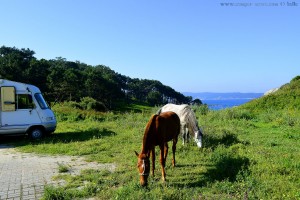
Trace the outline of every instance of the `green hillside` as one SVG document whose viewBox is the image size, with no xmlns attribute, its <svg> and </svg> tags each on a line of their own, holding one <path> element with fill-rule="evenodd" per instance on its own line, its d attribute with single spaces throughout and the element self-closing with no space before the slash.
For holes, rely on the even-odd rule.
<svg viewBox="0 0 300 200">
<path fill-rule="evenodd" d="M 272 110 L 281 110 L 285 109 L 300 110 L 300 76 L 297 76 L 291 80 L 290 83 L 288 83 L 282 86 L 275 92 L 270 94 L 254 100 L 240 107 L 253 111 L 258 112 L 267 110 L 271 109 Z"/>
</svg>

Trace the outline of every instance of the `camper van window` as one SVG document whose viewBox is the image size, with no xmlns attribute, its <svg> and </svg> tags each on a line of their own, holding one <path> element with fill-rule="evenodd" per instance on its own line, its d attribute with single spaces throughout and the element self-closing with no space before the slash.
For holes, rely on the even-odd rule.
<svg viewBox="0 0 300 200">
<path fill-rule="evenodd" d="M 37 93 L 36 92 L 35 97 L 38 103 L 42 110 L 43 109 L 47 109 L 50 107 L 48 105 L 44 99 L 41 93 Z"/>
<path fill-rule="evenodd" d="M 17 97 L 17 109 L 33 109 L 34 107 L 33 101 L 32 100 L 32 96 L 28 94 L 18 94 Z"/>
</svg>

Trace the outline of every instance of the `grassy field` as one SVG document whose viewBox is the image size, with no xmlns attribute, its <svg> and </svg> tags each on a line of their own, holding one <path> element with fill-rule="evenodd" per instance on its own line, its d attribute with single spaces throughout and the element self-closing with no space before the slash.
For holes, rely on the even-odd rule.
<svg viewBox="0 0 300 200">
<path fill-rule="evenodd" d="M 15 144 L 20 151 L 48 154 L 78 155 L 83 156 L 89 161 L 96 161 L 102 163 L 115 163 L 117 167 L 116 172 L 90 170 L 84 171 L 78 176 L 73 177 L 62 174 L 55 178 L 65 179 L 68 183 L 62 187 L 47 187 L 45 192 L 44 199 L 78 199 L 92 197 L 96 199 L 234 199 L 300 199 L 300 115 L 294 110 L 269 110 L 256 114 L 245 109 L 237 108 L 218 111 L 209 111 L 201 107 L 194 107 L 199 124 L 204 130 L 203 148 L 198 149 L 195 143 L 191 142 L 183 147 L 181 137 L 177 146 L 176 157 L 177 165 L 174 169 L 171 165 L 171 154 L 169 154 L 166 166 L 167 182 L 162 183 L 159 161 L 157 156 L 155 177 L 150 177 L 148 187 L 139 187 L 139 177 L 136 164 L 137 160 L 133 150 L 140 151 L 144 128 L 150 117 L 159 108 L 136 107 L 134 112 L 110 113 L 101 113 L 93 111 L 84 111 L 67 106 L 59 105 L 54 108 L 58 121 L 58 127 L 56 133 L 39 141 L 24 140 Z"/>
</svg>

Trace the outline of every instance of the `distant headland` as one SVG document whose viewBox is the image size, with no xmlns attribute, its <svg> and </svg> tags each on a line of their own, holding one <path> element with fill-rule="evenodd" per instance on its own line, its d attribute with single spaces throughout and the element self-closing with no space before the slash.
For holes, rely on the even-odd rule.
<svg viewBox="0 0 300 200">
<path fill-rule="evenodd" d="M 264 95 L 264 93 L 243 93 L 239 92 L 225 93 L 204 92 L 195 93 L 193 92 L 182 92 L 183 95 L 187 96 L 191 96 L 194 98 L 192 99 L 209 100 L 221 100 L 240 99 L 253 99 L 258 98 Z"/>
</svg>

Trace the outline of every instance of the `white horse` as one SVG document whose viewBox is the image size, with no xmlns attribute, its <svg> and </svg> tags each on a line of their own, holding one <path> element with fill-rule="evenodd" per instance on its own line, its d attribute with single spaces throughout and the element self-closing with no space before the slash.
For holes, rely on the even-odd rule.
<svg viewBox="0 0 300 200">
<path fill-rule="evenodd" d="M 203 134 L 201 130 L 198 126 L 198 122 L 197 121 L 194 113 L 190 106 L 186 104 L 179 105 L 171 104 L 167 104 L 161 108 L 157 111 L 157 114 L 168 111 L 172 111 L 176 113 L 179 116 L 181 124 L 181 132 L 183 140 L 183 146 L 188 140 L 189 135 L 188 134 L 189 132 L 194 134 L 194 139 L 198 147 L 201 148 L 202 146 L 202 140 Z"/>
</svg>

